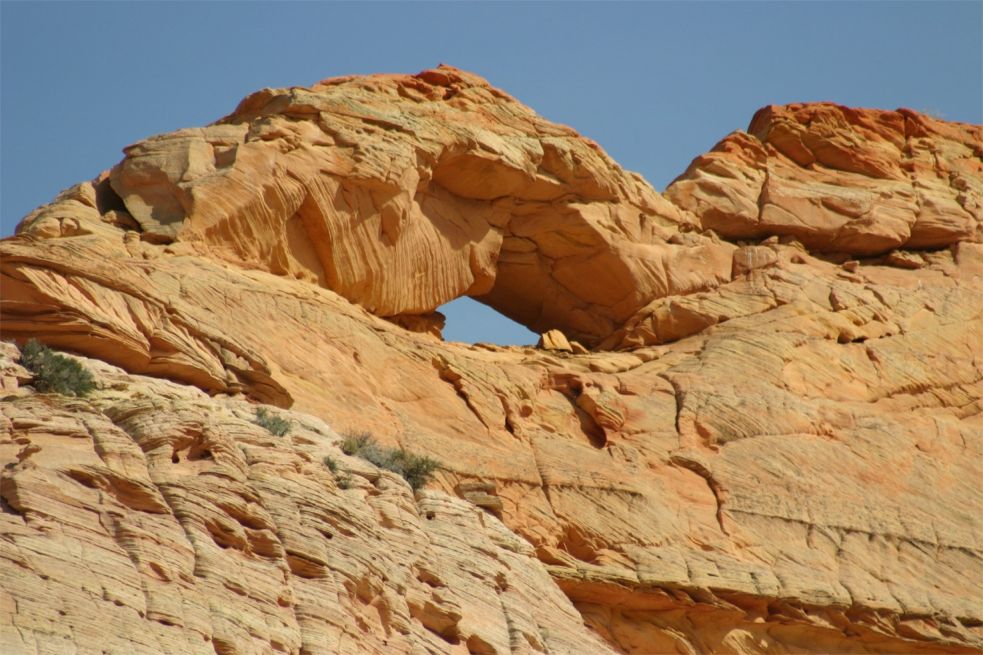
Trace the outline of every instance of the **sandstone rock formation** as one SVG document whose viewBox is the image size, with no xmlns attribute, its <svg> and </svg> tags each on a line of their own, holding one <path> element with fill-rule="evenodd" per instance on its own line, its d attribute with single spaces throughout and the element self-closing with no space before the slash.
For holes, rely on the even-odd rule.
<svg viewBox="0 0 983 655">
<path fill-rule="evenodd" d="M 561 330 L 553 329 L 542 334 L 536 346 L 548 350 L 559 351 L 568 353 L 573 352 L 572 345 Z"/>
<path fill-rule="evenodd" d="M 966 239 L 981 240 L 983 228 L 983 127 L 946 123 L 906 109 L 895 111 L 859 110 L 826 103 L 764 107 L 753 118 L 747 132 L 734 133 L 692 163 L 688 170 L 669 187 L 666 196 L 677 205 L 698 215 L 702 226 L 731 239 L 758 239 L 773 235 L 793 236 L 812 250 L 869 256 L 900 248 L 942 248 Z"/>
<path fill-rule="evenodd" d="M 553 125 L 474 75 L 445 67 L 415 75 L 330 79 L 312 87 L 258 91 L 215 125 L 159 136 L 129 147 L 121 164 L 33 212 L 1 246 L 3 338 L 31 338 L 87 356 L 101 389 L 86 401 L 34 394 L 10 347 L 2 355 L 0 566 L 0 646 L 6 652 L 475 653 L 974 653 L 983 645 L 983 282 L 981 130 L 914 114 L 811 105 L 768 108 L 693 164 L 662 196 L 569 128 Z M 470 294 L 541 332 L 553 329 L 596 350 L 587 353 L 442 343 L 438 305 Z M 443 462 L 435 483 L 415 495 L 399 478 L 337 451 L 338 435 L 354 429 Z M 250 422 L 255 401 L 277 405 L 295 427 L 286 438 L 274 438 Z M 322 460 L 336 459 L 352 481 L 342 486 Z"/>
<path fill-rule="evenodd" d="M 137 228 L 145 243 L 177 243 L 199 254 L 319 283 L 380 316 L 425 314 L 460 295 L 473 295 L 539 332 L 554 326 L 583 341 L 598 341 L 654 296 L 706 289 L 729 276 L 729 246 L 699 236 L 684 246 L 666 242 L 681 213 L 637 176 L 623 171 L 596 145 L 569 129 L 549 122 L 473 75 L 445 67 L 412 76 L 377 76 L 326 80 L 309 89 L 265 89 L 246 98 L 234 112 L 214 125 L 154 137 L 126 149 L 126 158 L 96 182 L 76 188 L 26 220 L 22 230 L 45 236 L 87 233 L 110 221 Z"/>
<path fill-rule="evenodd" d="M 196 388 L 129 375 L 90 359 L 105 389 L 90 402 L 20 392 L 8 397 L 0 408 L 4 431 L 4 517 L 2 653 L 116 652 L 149 653 L 317 652 L 355 654 L 405 652 L 510 652 L 510 643 L 524 639 L 527 651 L 612 651 L 586 629 L 570 601 L 556 586 L 528 543 L 468 502 L 428 491 L 414 497 L 404 480 L 340 453 L 335 432 L 314 416 L 289 414 L 294 424 L 286 438 L 277 438 L 252 422 L 253 410 L 244 400 L 213 401 Z M 347 482 L 342 486 L 321 460 L 326 456 L 342 460 Z M 8 347 L 0 362 L 12 365 Z"/>
</svg>

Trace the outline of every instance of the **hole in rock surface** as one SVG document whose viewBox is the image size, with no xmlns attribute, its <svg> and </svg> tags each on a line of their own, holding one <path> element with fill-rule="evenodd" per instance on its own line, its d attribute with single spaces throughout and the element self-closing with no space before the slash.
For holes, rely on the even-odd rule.
<svg viewBox="0 0 983 655">
<path fill-rule="evenodd" d="M 446 316 L 446 323 L 443 332 L 444 340 L 471 343 L 488 343 L 506 346 L 511 345 L 515 346 L 534 345 L 540 337 L 524 326 L 515 322 L 491 308 L 469 297 L 462 297 L 449 302 L 437 309 Z"/>
</svg>

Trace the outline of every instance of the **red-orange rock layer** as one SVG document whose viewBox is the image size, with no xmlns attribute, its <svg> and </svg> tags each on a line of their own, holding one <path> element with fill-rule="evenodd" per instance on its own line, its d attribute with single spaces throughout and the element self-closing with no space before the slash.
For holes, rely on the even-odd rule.
<svg viewBox="0 0 983 655">
<path fill-rule="evenodd" d="M 734 132 L 690 165 L 689 169 L 668 188 L 666 196 L 682 208 L 696 213 L 704 229 L 712 229 L 729 239 L 759 239 L 776 234 L 797 239 L 811 249 L 865 256 L 881 254 L 896 248 L 932 249 L 949 246 L 964 239 L 979 242 L 983 236 L 983 126 L 945 122 L 910 110 L 887 111 L 850 108 L 827 103 L 764 107 L 754 116 L 747 132 Z"/>
</svg>

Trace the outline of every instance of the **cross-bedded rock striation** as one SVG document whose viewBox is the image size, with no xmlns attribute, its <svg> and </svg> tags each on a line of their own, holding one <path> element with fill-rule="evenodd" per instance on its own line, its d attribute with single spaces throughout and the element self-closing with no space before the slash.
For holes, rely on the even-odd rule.
<svg viewBox="0 0 983 655">
<path fill-rule="evenodd" d="M 0 358 L 0 449 L 6 466 L 0 474 L 0 645 L 7 651 L 382 653 L 973 653 L 982 646 L 983 499 L 983 277 L 981 127 L 940 121 L 911 111 L 884 112 L 818 104 L 769 107 L 694 163 L 662 196 L 569 128 L 553 124 L 472 74 L 443 66 L 420 74 L 336 78 L 305 88 L 262 90 L 214 125 L 155 137 L 130 147 L 118 166 L 33 212 L 1 247 L 3 338 L 29 339 L 88 356 L 99 388 L 86 400 L 36 394 L 10 346 Z M 460 295 L 471 295 L 543 333 L 543 349 L 444 343 L 436 307 Z M 370 431 L 381 443 L 440 460 L 436 481 L 417 495 L 398 478 L 337 450 L 345 431 Z M 277 438 L 249 421 L 254 400 L 278 406 L 294 428 Z"/>
</svg>

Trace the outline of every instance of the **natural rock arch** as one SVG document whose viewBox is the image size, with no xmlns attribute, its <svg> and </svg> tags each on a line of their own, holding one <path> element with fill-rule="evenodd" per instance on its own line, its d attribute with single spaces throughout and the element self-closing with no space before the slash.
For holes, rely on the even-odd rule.
<svg viewBox="0 0 983 655">
<path fill-rule="evenodd" d="M 125 159 L 110 172 L 110 183 L 148 239 L 159 242 L 180 241 L 193 245 L 200 253 L 318 282 L 379 316 L 423 315 L 459 296 L 470 295 L 539 333 L 555 327 L 588 344 L 597 344 L 654 297 L 699 291 L 729 278 L 731 245 L 678 230 L 692 219 L 663 199 L 641 177 L 623 170 L 596 145 L 570 129 L 549 122 L 479 78 L 446 66 L 414 76 L 385 75 L 327 80 L 308 89 L 267 89 L 248 96 L 232 114 L 211 126 L 157 136 L 127 148 Z"/>
<path fill-rule="evenodd" d="M 979 158 L 980 126 L 941 122 L 910 111 L 856 110 L 827 103 L 766 108 L 755 115 L 748 132 L 734 132 L 700 157 L 661 196 L 636 174 L 624 171 L 595 144 L 569 128 L 551 123 L 479 77 L 442 66 L 416 75 L 382 75 L 328 79 L 309 88 L 266 89 L 248 96 L 232 114 L 209 126 L 157 136 L 128 147 L 121 163 L 92 181 L 72 187 L 22 220 L 3 260 L 4 336 L 17 339 L 40 337 L 48 343 L 116 363 L 132 372 L 162 375 L 215 392 L 247 391 L 253 397 L 286 406 L 293 401 L 256 343 L 234 338 L 209 319 L 209 300 L 176 305 L 174 297 L 189 295 L 173 256 L 195 255 L 197 266 L 219 275 L 224 264 L 310 281 L 404 327 L 430 329 L 427 314 L 452 299 L 470 295 L 538 333 L 554 328 L 593 349 L 625 349 L 683 338 L 747 312 L 724 285 L 738 283 L 751 265 L 787 267 L 799 256 L 777 253 L 778 243 L 857 258 L 883 255 L 898 247 L 935 248 L 983 240 L 983 165 Z M 29 245 L 35 238 L 86 237 L 55 242 L 43 262 Z M 856 329 L 841 325 L 840 337 L 852 341 Z M 768 294 L 756 301 L 773 307 L 780 300 Z M 65 296 L 50 291 L 68 285 L 78 292 Z M 119 265 L 136 271 L 124 285 Z M 148 283 L 161 286 L 162 296 L 145 293 Z"/>
</svg>

